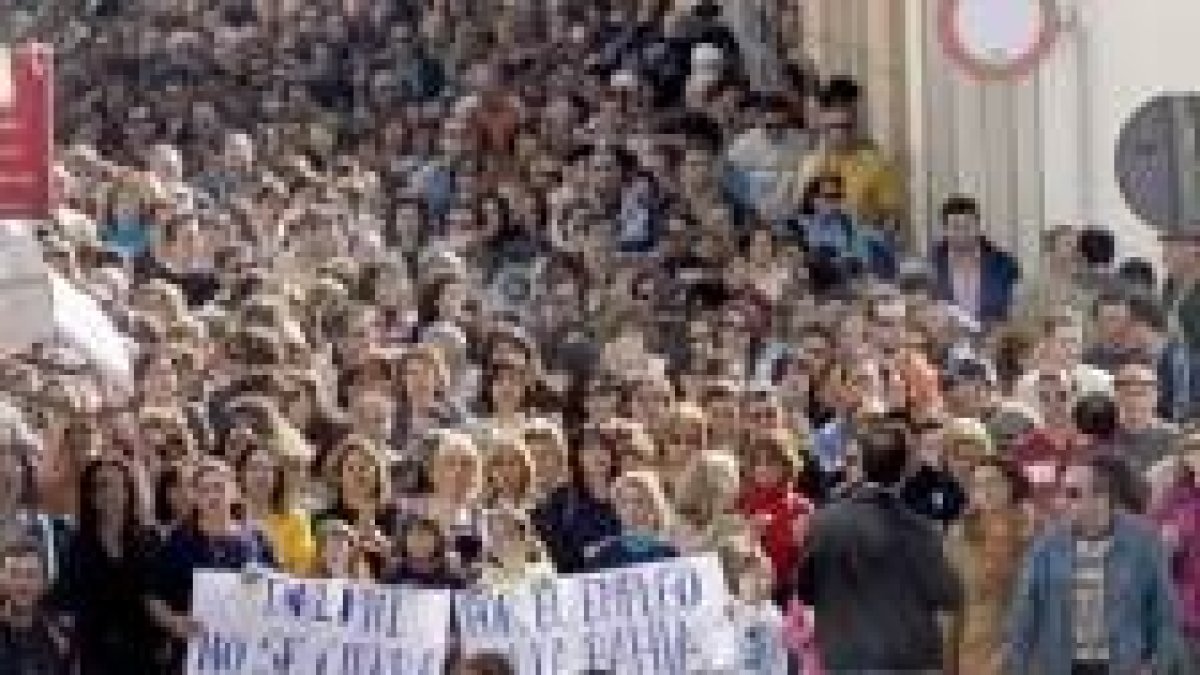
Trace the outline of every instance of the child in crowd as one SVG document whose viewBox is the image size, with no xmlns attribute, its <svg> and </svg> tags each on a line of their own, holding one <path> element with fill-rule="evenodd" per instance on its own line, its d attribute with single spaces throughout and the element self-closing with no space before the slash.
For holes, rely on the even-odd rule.
<svg viewBox="0 0 1200 675">
<path fill-rule="evenodd" d="M 441 527 L 437 521 L 426 517 L 411 517 L 403 526 L 400 533 L 393 566 L 384 574 L 382 581 L 387 584 L 406 585 L 428 588 L 459 588 L 465 585 L 464 571 L 456 554 L 451 550 Z"/>
<path fill-rule="evenodd" d="M 495 589 L 503 589 L 532 578 L 552 575 L 554 571 L 542 543 L 537 537 L 529 519 L 521 510 L 500 508 L 485 512 L 483 520 L 486 539 L 481 582 L 484 586 Z"/>
</svg>

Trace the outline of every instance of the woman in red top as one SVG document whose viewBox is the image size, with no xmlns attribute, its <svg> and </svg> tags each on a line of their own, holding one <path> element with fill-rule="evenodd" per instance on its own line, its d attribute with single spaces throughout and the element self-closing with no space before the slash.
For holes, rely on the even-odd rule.
<svg viewBox="0 0 1200 675">
<path fill-rule="evenodd" d="M 813 505 L 796 491 L 794 481 L 801 468 L 794 436 L 781 429 L 769 429 L 753 435 L 743 447 L 743 488 L 737 502 L 737 509 L 758 533 L 764 550 L 771 561 L 777 590 L 788 579 L 798 561 L 809 517 L 813 511 Z"/>
</svg>

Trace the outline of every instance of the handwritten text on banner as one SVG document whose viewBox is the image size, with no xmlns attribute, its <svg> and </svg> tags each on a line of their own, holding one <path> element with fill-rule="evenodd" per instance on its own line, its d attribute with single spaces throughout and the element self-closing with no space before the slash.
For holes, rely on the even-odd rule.
<svg viewBox="0 0 1200 675">
<path fill-rule="evenodd" d="M 236 573 L 198 573 L 194 582 L 193 614 L 205 628 L 203 633 L 189 644 L 187 675 L 442 675 L 444 666 L 451 605 L 450 593 L 336 580 L 302 580 L 272 573 L 250 582 Z"/>
<path fill-rule="evenodd" d="M 456 596 L 456 612 L 463 652 L 497 651 L 509 654 L 521 675 L 557 675 L 600 670 L 628 675 L 675 675 L 728 668 L 735 658 L 734 634 L 726 612 L 729 599 L 717 558 L 708 556 L 627 568 L 610 572 L 540 579 L 500 592 L 461 593 Z"/>
</svg>

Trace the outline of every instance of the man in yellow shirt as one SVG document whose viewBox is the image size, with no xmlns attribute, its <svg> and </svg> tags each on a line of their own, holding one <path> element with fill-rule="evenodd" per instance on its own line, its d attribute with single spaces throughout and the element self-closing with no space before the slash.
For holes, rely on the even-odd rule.
<svg viewBox="0 0 1200 675">
<path fill-rule="evenodd" d="M 814 177 L 833 174 L 841 177 L 847 205 L 860 220 L 877 229 L 885 238 L 903 240 L 907 234 L 899 231 L 899 219 L 903 212 L 905 201 L 904 181 L 899 171 L 875 144 L 861 135 L 858 122 L 860 93 L 859 86 L 849 79 L 835 78 L 828 83 L 819 95 L 819 107 L 815 121 L 820 138 L 817 151 L 804 157 L 797 167 L 794 178 L 786 187 L 788 193 L 783 202 L 794 208 L 801 205 Z"/>
</svg>

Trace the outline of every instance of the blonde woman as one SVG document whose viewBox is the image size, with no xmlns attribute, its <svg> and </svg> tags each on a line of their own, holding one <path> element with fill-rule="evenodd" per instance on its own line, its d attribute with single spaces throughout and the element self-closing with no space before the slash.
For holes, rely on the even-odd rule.
<svg viewBox="0 0 1200 675">
<path fill-rule="evenodd" d="M 489 508 L 502 508 L 525 509 L 531 506 L 535 499 L 537 480 L 534 464 L 523 438 L 517 433 L 501 429 L 486 429 L 482 435 L 480 443 L 483 457 L 483 471 L 486 483 L 483 504 Z"/>
<path fill-rule="evenodd" d="M 585 571 L 606 570 L 678 557 L 679 551 L 669 540 L 674 525 L 674 519 L 659 478 L 653 471 L 628 471 L 617 478 L 612 488 L 613 501 L 620 523 L 621 534 L 598 544 L 586 557 Z"/>
<path fill-rule="evenodd" d="M 424 451 L 425 445 L 414 441 L 423 438 L 432 430 L 456 426 L 463 422 L 463 414 L 446 399 L 447 373 L 441 349 L 426 345 L 416 345 L 404 351 L 397 363 L 401 385 L 399 408 L 393 430 L 395 455 L 392 459 L 393 482 L 397 491 L 405 495 L 421 493 L 420 479 L 421 467 L 428 459 Z"/>
<path fill-rule="evenodd" d="M 668 413 L 665 427 L 659 437 L 659 455 L 662 475 L 669 494 L 677 498 L 684 482 L 684 478 L 696 461 L 706 453 L 707 419 L 703 411 L 698 405 L 688 402 L 681 402 L 674 405 Z"/>
<path fill-rule="evenodd" d="M 995 448 L 990 435 L 982 422 L 971 418 L 955 418 L 948 421 L 943 428 L 944 461 L 947 468 L 954 477 L 964 484 L 969 480 L 973 467 L 984 459 L 995 455 Z"/>
<path fill-rule="evenodd" d="M 424 516 L 438 523 L 447 538 L 451 551 L 463 569 L 469 569 L 479 562 L 482 551 L 481 505 L 484 492 L 483 459 L 471 436 L 461 431 L 440 429 L 431 433 L 427 440 L 429 447 L 428 472 L 430 491 L 424 502 Z"/>
<path fill-rule="evenodd" d="M 521 510 L 510 508 L 500 508 L 484 511 L 483 521 L 486 540 L 483 558 L 481 580 L 484 585 L 491 588 L 504 589 L 534 577 L 545 577 L 553 574 L 554 570 L 543 544 L 537 536 L 527 515 Z"/>
<path fill-rule="evenodd" d="M 740 484 L 739 466 L 736 458 L 726 454 L 710 454 L 700 458 L 688 471 L 675 501 L 678 518 L 673 539 L 681 551 L 691 553 L 711 552 L 716 549 L 720 542 L 734 536 L 748 534 L 749 522 L 737 512 Z"/>
</svg>

